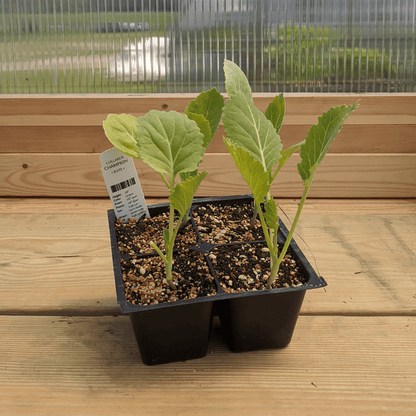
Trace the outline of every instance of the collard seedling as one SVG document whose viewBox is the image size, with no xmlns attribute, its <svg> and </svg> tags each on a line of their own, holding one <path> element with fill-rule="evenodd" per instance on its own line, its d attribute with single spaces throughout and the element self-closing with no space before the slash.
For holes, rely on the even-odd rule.
<svg viewBox="0 0 416 416">
<path fill-rule="evenodd" d="M 197 172 L 206 148 L 211 141 L 220 123 L 224 101 L 223 96 L 213 89 L 202 93 L 190 103 L 183 114 L 173 111 L 166 112 L 154 110 L 139 118 L 127 114 L 117 115 L 110 114 L 103 124 L 106 136 L 114 146 L 127 155 L 140 159 L 154 169 L 158 173 L 168 189 L 170 205 L 169 216 L 169 227 L 163 230 L 163 234 L 165 245 L 165 253 L 152 242 L 152 246 L 161 257 L 166 269 L 166 278 L 172 289 L 177 289 L 172 280 L 173 249 L 175 238 L 182 224 L 187 219 L 194 196 L 201 182 L 207 174 L 207 171 Z M 175 223 L 175 210 L 178 214 L 178 218 Z"/>
<path fill-rule="evenodd" d="M 229 97 L 224 106 L 223 122 L 226 135 L 224 141 L 237 167 L 250 188 L 254 198 L 256 212 L 259 217 L 270 254 L 270 269 L 271 273 L 266 286 L 269 290 L 278 273 L 280 265 L 287 251 L 317 169 L 348 116 L 358 107 L 358 103 L 331 108 L 318 119 L 318 124 L 312 126 L 305 140 L 287 149 L 282 149 L 279 132 L 283 122 L 285 110 L 285 102 L 282 94 L 277 96 L 269 105 L 264 114 L 255 107 L 250 86 L 244 74 L 238 66 L 227 59 L 224 63 L 226 89 Z M 300 148 L 301 161 L 297 167 L 304 186 L 304 191 L 286 241 L 281 251 L 278 250 L 277 236 L 279 223 L 278 208 L 270 192 L 271 185 L 284 165 L 293 153 Z"/>
</svg>

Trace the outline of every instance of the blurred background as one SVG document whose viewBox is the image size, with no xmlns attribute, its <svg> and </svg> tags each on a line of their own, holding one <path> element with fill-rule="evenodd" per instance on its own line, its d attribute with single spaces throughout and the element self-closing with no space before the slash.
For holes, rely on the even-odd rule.
<svg viewBox="0 0 416 416">
<path fill-rule="evenodd" d="M 0 0 L 1 15 L 0 28 L 0 94 L 60 93 L 129 93 L 198 92 L 214 87 L 224 92 L 223 59 L 227 58 L 237 63 L 245 71 L 254 92 L 416 92 L 416 0 Z"/>
</svg>

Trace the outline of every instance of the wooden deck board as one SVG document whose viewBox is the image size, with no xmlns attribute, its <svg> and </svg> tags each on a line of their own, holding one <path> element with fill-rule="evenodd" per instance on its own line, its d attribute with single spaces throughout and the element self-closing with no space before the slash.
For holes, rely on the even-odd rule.
<svg viewBox="0 0 416 416">
<path fill-rule="evenodd" d="M 214 326 L 208 355 L 202 359 L 151 367 L 143 366 L 127 317 L 24 317 L 0 316 L 2 339 L 0 346 L 0 415 L 78 415 L 82 414 L 119 415 L 245 415 L 249 416 L 280 415 L 342 416 L 359 415 L 413 415 L 416 407 L 416 317 L 343 317 L 301 316 L 291 343 L 286 349 L 241 353 L 230 353 L 218 333 L 218 322 Z"/>
<path fill-rule="evenodd" d="M 108 200 L 97 201 L 92 205 L 86 201 L 56 200 L 55 205 L 49 205 L 50 200 L 35 200 L 3 199 L 0 203 L 0 290 L 2 294 L 0 301 L 0 313 L 15 314 L 70 314 L 79 315 L 118 314 L 119 310 L 116 303 L 106 213 L 110 205 Z M 307 202 L 297 230 L 299 235 L 295 239 L 319 274 L 327 280 L 328 288 L 308 291 L 302 310 L 302 314 L 416 314 L 416 276 L 414 272 L 416 261 L 416 202 L 409 200 L 394 204 L 387 202 L 337 201 L 320 201 L 312 200 Z M 283 201 L 282 206 L 289 218 L 293 218 L 295 201 Z M 68 207 L 76 206 L 75 212 L 71 214 Z M 17 213 L 10 212 L 17 206 Z"/>
<path fill-rule="evenodd" d="M 116 114 L 126 113 L 141 116 L 151 109 L 183 112 L 190 100 L 196 97 L 196 94 L 111 95 L 94 94 L 94 96 L 32 95 L 22 97 L 2 95 L 0 101 L 0 135 L 9 139 L 2 144 L 2 153 L 19 153 L 23 149 L 28 153 L 99 153 L 111 147 L 101 125 L 109 113 Z M 320 115 L 332 106 L 350 104 L 360 99 L 360 107 L 348 119 L 338 138 L 331 146 L 330 153 L 416 153 L 416 94 L 309 94 L 289 93 L 285 95 L 286 105 L 286 116 L 281 132 L 282 146 L 287 147 L 304 139 L 311 125 L 316 123 Z M 206 151 L 210 153 L 225 153 L 226 149 L 222 141 L 224 130 L 221 125 L 212 143 Z M 276 94 L 254 94 L 254 103 L 263 112 Z"/>
<path fill-rule="evenodd" d="M 0 196 L 19 197 L 41 196 L 46 197 L 107 197 L 108 193 L 101 172 L 98 154 L 64 154 L 52 157 L 48 154 L 17 153 L 19 154 L 0 154 Z M 317 171 L 309 197 L 317 198 L 416 198 L 416 154 L 328 154 Z M 197 196 L 221 196 L 230 194 L 230 183 L 233 183 L 233 193 L 248 193 L 249 189 L 229 154 L 205 154 L 200 170 L 208 170 L 209 173 L 198 189 Z M 287 163 L 272 186 L 272 193 L 276 198 L 301 197 L 303 190 L 303 183 L 297 170 L 297 165 L 301 157 L 295 153 Z M 135 163 L 144 194 L 150 197 L 167 197 L 167 189 L 159 175 L 147 165 L 136 159 Z"/>
<path fill-rule="evenodd" d="M 26 125 L 17 120 L 15 125 L 4 125 L 8 117 L 2 117 L 3 126 L 0 125 L 0 134 L 11 139 L 2 145 L 2 153 L 17 153 L 24 149 L 26 153 L 54 153 L 63 154 L 67 152 L 74 153 L 99 153 L 112 147 L 104 133 L 102 123 L 108 116 L 103 114 L 95 125 L 83 125 L 81 116 L 74 116 L 74 125 L 57 125 L 41 118 L 33 116 L 34 120 L 48 125 Z M 372 124 L 365 124 L 364 120 L 355 124 L 345 124 L 339 136 L 331 146 L 329 153 L 416 153 L 416 121 L 412 122 L 416 117 L 397 120 L 397 116 L 380 116 L 380 120 L 372 120 Z M 311 126 L 317 122 L 318 116 L 308 118 L 302 123 L 289 124 L 291 117 L 287 116 L 280 132 L 282 144 L 285 148 L 304 140 Z M 225 135 L 223 126 L 221 124 L 212 142 L 207 149 L 207 153 L 226 153 L 227 149 L 221 138 Z M 34 139 L 30 142 L 26 141 L 28 136 Z M 90 121 L 89 117 L 85 116 L 85 121 Z M 396 134 L 400 128 L 400 135 Z M 404 123 L 397 125 L 399 121 Z M 395 136 L 395 140 L 390 139 Z"/>
</svg>

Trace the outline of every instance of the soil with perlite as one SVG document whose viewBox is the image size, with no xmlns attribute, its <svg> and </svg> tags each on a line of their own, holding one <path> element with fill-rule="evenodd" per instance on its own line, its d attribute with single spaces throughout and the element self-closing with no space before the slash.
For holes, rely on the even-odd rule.
<svg viewBox="0 0 416 416">
<path fill-rule="evenodd" d="M 164 214 L 146 219 L 130 219 L 125 223 L 116 219 L 115 224 L 119 252 L 124 255 L 121 264 L 125 296 L 128 301 L 136 305 L 148 305 L 215 295 L 217 288 L 212 270 L 214 270 L 220 286 L 224 292 L 231 293 L 259 290 L 265 290 L 270 273 L 270 254 L 264 239 L 259 219 L 255 220 L 254 227 L 250 228 L 253 215 L 253 206 L 236 204 L 219 206 L 209 204 L 192 210 L 192 217 L 197 227 L 200 239 L 190 222 L 179 232 L 175 244 L 175 250 L 172 275 L 176 290 L 171 289 L 165 278 L 165 265 L 150 245 L 151 240 L 163 250 L 163 229 L 168 227 L 168 215 Z M 279 274 L 272 286 L 274 288 L 296 286 L 305 284 L 307 280 L 291 255 L 287 253 L 280 267 Z M 213 245 L 206 254 L 192 248 L 199 242 L 207 242 Z"/>
</svg>

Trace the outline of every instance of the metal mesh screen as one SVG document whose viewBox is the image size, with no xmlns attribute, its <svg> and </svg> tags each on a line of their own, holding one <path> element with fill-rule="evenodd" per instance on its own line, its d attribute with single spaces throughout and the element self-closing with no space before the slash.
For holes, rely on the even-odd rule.
<svg viewBox="0 0 416 416">
<path fill-rule="evenodd" d="M 416 0 L 0 0 L 1 13 L 0 30 L 0 93 L 119 93 L 198 92 L 215 86 L 224 92 L 222 64 L 225 57 L 239 64 L 246 74 L 255 92 L 416 92 Z"/>
</svg>

